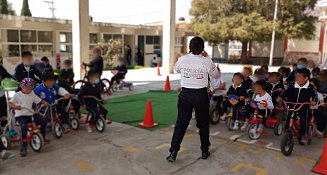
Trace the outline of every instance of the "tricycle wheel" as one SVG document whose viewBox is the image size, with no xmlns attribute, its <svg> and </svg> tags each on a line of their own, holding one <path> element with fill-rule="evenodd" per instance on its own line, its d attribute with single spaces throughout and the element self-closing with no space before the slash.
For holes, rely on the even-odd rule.
<svg viewBox="0 0 327 175">
<path fill-rule="evenodd" d="M 98 132 L 104 132 L 104 131 L 106 128 L 106 122 L 104 118 L 102 117 L 98 117 L 100 118 L 97 118 L 95 127 Z"/>
<path fill-rule="evenodd" d="M 73 89 L 81 89 L 86 83 L 87 82 L 83 80 L 79 80 L 75 82 L 73 86 Z"/>
<path fill-rule="evenodd" d="M 112 90 L 113 92 L 117 92 L 119 87 L 117 86 L 119 85 L 116 84 L 112 85 Z"/>
<path fill-rule="evenodd" d="M 108 79 L 104 78 L 105 79 L 101 79 L 102 85 L 104 85 L 104 87 L 102 87 L 102 91 L 103 93 L 107 93 L 111 90 L 109 88 L 110 86 L 110 81 Z"/>
<path fill-rule="evenodd" d="M 11 149 L 11 138 L 8 136 L 10 135 L 4 134 L 0 136 L 2 143 L 5 149 Z"/>
<path fill-rule="evenodd" d="M 283 155 L 287 156 L 291 155 L 291 154 L 293 150 L 294 145 L 293 134 L 289 132 L 286 132 L 283 136 L 281 142 L 281 151 L 283 154 Z"/>
<path fill-rule="evenodd" d="M 215 125 L 215 124 L 219 123 L 221 117 L 220 112 L 216 109 L 214 109 L 211 113 L 211 123 Z"/>
<path fill-rule="evenodd" d="M 129 88 L 129 91 L 133 91 L 134 90 L 134 86 L 132 85 L 131 85 L 127 88 Z"/>
<path fill-rule="evenodd" d="M 281 123 L 279 123 L 275 125 L 274 128 L 274 134 L 277 136 L 281 136 L 283 132 L 283 124 Z"/>
<path fill-rule="evenodd" d="M 233 129 L 233 128 L 235 121 L 231 118 L 227 118 L 226 125 L 227 129 L 230 131 L 234 130 Z"/>
<path fill-rule="evenodd" d="M 61 138 L 63 133 L 63 130 L 61 124 L 58 122 L 54 122 L 53 126 L 52 127 L 52 132 L 57 139 Z"/>
<path fill-rule="evenodd" d="M 314 128 L 311 124 L 308 129 L 308 140 L 307 144 L 310 145 L 311 145 L 314 133 Z"/>
<path fill-rule="evenodd" d="M 73 117 L 72 119 L 71 117 L 70 125 L 73 130 L 78 130 L 80 125 L 79 120 L 77 117 Z"/>
<path fill-rule="evenodd" d="M 257 140 L 261 137 L 261 133 L 257 131 L 257 124 L 249 124 L 248 128 L 247 126 L 247 131 L 248 137 L 252 140 Z"/>
<path fill-rule="evenodd" d="M 44 144 L 44 140 L 42 134 L 38 133 L 33 133 L 32 137 L 30 141 L 30 145 L 33 151 L 35 152 L 39 152 L 41 151 Z"/>
</svg>

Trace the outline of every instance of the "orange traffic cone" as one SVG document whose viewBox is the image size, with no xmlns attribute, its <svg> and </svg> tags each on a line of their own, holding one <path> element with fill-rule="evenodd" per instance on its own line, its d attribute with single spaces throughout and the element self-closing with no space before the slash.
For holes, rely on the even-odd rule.
<svg viewBox="0 0 327 175">
<path fill-rule="evenodd" d="M 161 76 L 160 69 L 159 65 L 157 65 L 157 76 Z"/>
<path fill-rule="evenodd" d="M 146 106 L 146 108 L 144 116 L 144 121 L 138 124 L 141 126 L 146 128 L 150 128 L 158 126 L 158 124 L 156 123 L 154 123 L 153 113 L 152 108 L 152 104 L 150 100 L 148 100 Z"/>
<path fill-rule="evenodd" d="M 171 91 L 170 80 L 169 81 L 169 77 L 168 75 L 166 79 L 164 91 L 169 92 Z"/>
<path fill-rule="evenodd" d="M 320 162 L 319 163 L 319 164 L 314 167 L 312 171 L 319 174 L 326 175 L 327 175 L 327 138 L 325 144 L 323 151 Z"/>
</svg>

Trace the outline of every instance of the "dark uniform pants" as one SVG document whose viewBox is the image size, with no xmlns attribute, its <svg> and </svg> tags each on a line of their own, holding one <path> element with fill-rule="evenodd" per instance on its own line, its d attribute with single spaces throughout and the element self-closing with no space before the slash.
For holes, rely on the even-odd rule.
<svg viewBox="0 0 327 175">
<path fill-rule="evenodd" d="M 5 95 L 1 97 L 0 98 L 0 107 L 1 105 L 0 110 L 0 118 L 3 117 L 7 117 L 8 113 L 7 115 L 7 103 Z M 0 123 L 1 123 L 1 127 L 5 127 L 7 123 L 7 120 L 2 121 Z"/>
<path fill-rule="evenodd" d="M 199 127 L 199 133 L 201 141 L 201 151 L 208 151 L 210 146 L 209 135 L 209 123 L 210 119 L 209 114 L 209 99 L 208 95 L 207 88 L 197 89 L 191 89 L 183 88 L 179 96 L 178 103 L 178 115 L 174 130 L 174 132 L 171 144 L 170 152 L 175 151 L 179 151 L 181 143 L 185 134 L 187 128 L 192 117 L 193 108 L 195 109 L 197 124 L 198 129 Z"/>
</svg>

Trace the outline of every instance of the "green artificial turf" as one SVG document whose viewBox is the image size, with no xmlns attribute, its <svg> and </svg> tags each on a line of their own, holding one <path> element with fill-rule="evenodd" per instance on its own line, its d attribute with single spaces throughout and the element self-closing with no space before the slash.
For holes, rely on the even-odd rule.
<svg viewBox="0 0 327 175">
<path fill-rule="evenodd" d="M 175 123 L 177 114 L 177 106 L 178 92 L 150 91 L 145 93 L 128 96 L 121 97 L 112 99 L 108 101 L 105 107 L 109 112 L 108 118 L 116 122 L 123 123 L 139 127 L 139 123 L 143 121 L 147 100 L 150 99 L 152 103 L 152 107 L 154 118 L 155 123 L 159 123 L 159 126 L 148 129 L 153 130 L 162 128 L 170 126 Z"/>
</svg>

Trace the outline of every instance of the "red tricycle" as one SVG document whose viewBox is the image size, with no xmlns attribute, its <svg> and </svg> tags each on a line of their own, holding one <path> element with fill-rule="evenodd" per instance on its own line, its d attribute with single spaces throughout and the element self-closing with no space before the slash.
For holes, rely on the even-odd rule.
<svg viewBox="0 0 327 175">
<path fill-rule="evenodd" d="M 252 117 L 249 122 L 249 127 L 248 125 L 247 132 L 248 136 L 251 140 L 255 140 L 259 139 L 262 135 L 266 134 L 266 133 L 263 128 L 265 127 L 274 129 L 274 133 L 276 136 L 280 136 L 282 134 L 283 130 L 283 125 L 276 117 L 272 117 L 269 115 L 268 108 L 264 109 L 266 110 L 265 116 L 262 116 L 258 114 L 258 109 L 256 108 L 254 113 Z M 260 104 L 264 106 L 267 106 L 267 102 L 265 101 L 250 101 L 249 104 L 258 107 L 258 104 Z M 267 118 L 265 125 L 264 127 L 262 123 L 262 122 L 264 118 Z"/>
<path fill-rule="evenodd" d="M 87 80 L 87 75 L 88 71 L 87 70 L 87 66 L 83 65 L 85 66 L 82 66 L 82 68 L 85 72 L 84 78 L 81 80 L 76 81 L 73 85 L 73 89 L 79 90 L 86 84 Z M 106 94 L 110 93 L 109 87 L 110 85 L 110 81 L 108 79 L 104 78 L 102 78 L 100 84 L 101 89 L 101 93 Z"/>
<path fill-rule="evenodd" d="M 117 93 L 118 89 L 122 90 L 123 88 L 127 88 L 130 90 L 128 91 L 133 91 L 134 89 L 133 83 L 131 82 L 127 82 L 122 80 L 124 79 L 120 79 L 119 81 L 119 85 L 116 81 L 112 82 L 113 83 L 112 87 L 112 91 Z M 114 75 L 115 75 L 119 72 L 117 70 L 113 70 L 110 72 Z"/>
<path fill-rule="evenodd" d="M 290 118 L 289 126 L 287 130 L 285 132 L 282 138 L 280 148 L 281 146 L 281 151 L 285 156 L 289 156 L 292 152 L 294 147 L 294 137 L 298 137 L 300 134 L 300 130 L 299 132 L 300 126 L 300 119 L 298 115 L 298 113 L 304 105 L 308 105 L 312 104 L 309 102 L 299 103 L 291 102 L 287 102 L 283 101 L 284 104 L 287 110 L 291 113 Z M 308 128 L 308 143 L 306 144 L 310 145 L 312 140 L 314 129 L 314 117 L 311 117 Z M 294 105 L 293 109 L 288 105 Z M 300 106 L 296 108 L 297 105 Z"/>
<path fill-rule="evenodd" d="M 4 128 L 4 135 L 0 138 L 3 143 L 3 144 L 6 149 L 10 149 L 13 142 L 19 142 L 21 141 L 20 136 L 17 136 L 17 128 L 15 127 L 13 110 L 9 110 L 8 121 L 7 125 Z M 39 126 L 34 123 L 34 119 L 32 116 L 32 123 L 28 123 L 27 138 L 23 140 L 26 142 L 30 142 L 30 145 L 33 151 L 37 152 L 41 151 L 44 144 L 44 139 L 39 129 Z M 37 111 L 32 111 L 30 112 L 36 115 L 41 115 L 39 110 L 35 110 Z M 31 110 L 30 109 L 22 107 L 24 108 L 22 109 L 29 110 Z"/>
<path fill-rule="evenodd" d="M 106 130 L 106 125 L 111 123 L 111 121 L 110 120 L 106 121 L 105 118 L 107 116 L 101 116 L 96 119 L 95 127 L 98 132 L 104 132 L 105 128 Z M 102 105 L 103 101 L 103 100 L 97 98 L 93 96 L 85 96 L 82 98 L 87 99 L 93 99 L 97 101 L 98 102 L 97 105 L 99 109 L 100 105 Z M 87 113 L 86 118 L 82 120 L 80 120 L 78 125 L 79 127 L 79 124 L 88 124 L 90 119 L 91 119 L 91 113 Z"/>
</svg>

